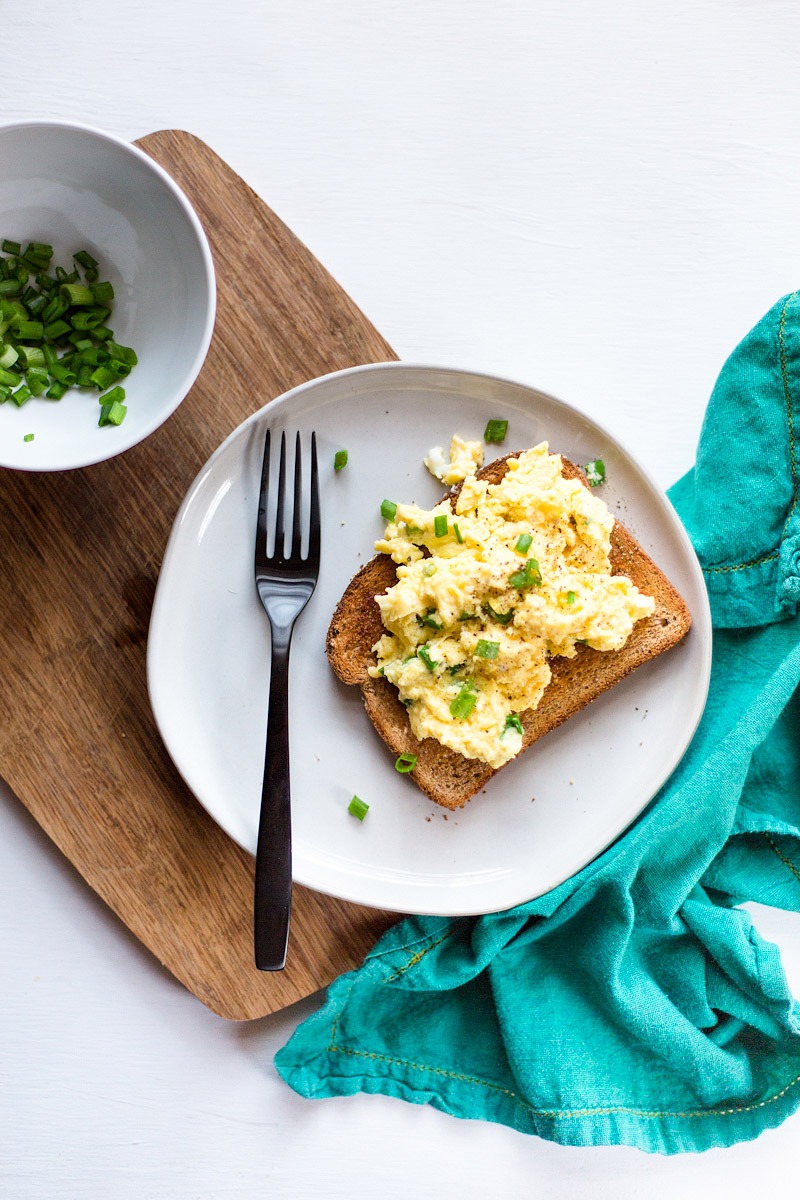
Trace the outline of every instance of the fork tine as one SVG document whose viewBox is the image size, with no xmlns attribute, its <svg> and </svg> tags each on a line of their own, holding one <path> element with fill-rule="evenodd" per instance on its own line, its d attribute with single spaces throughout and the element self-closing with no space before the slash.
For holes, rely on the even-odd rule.
<svg viewBox="0 0 800 1200">
<path fill-rule="evenodd" d="M 300 431 L 296 435 L 294 483 L 293 528 L 291 547 L 291 555 L 295 560 L 300 558 L 302 525 L 301 516 L 302 490 L 302 460 Z"/>
<path fill-rule="evenodd" d="M 312 431 L 311 440 L 311 489 L 310 512 L 310 530 L 307 560 L 314 566 L 319 566 L 320 550 L 320 511 L 318 477 L 316 433 Z"/>
<path fill-rule="evenodd" d="M 273 558 L 283 559 L 284 555 L 284 536 L 285 526 L 284 522 L 285 510 L 285 497 L 286 451 L 286 441 L 285 432 L 282 432 L 281 440 L 276 518 L 276 526 Z"/>
<path fill-rule="evenodd" d="M 269 473 L 271 437 L 269 427 L 266 432 L 261 477 L 261 484 L 257 519 L 256 552 L 256 564 L 266 555 L 267 547 L 267 508 Z"/>
</svg>

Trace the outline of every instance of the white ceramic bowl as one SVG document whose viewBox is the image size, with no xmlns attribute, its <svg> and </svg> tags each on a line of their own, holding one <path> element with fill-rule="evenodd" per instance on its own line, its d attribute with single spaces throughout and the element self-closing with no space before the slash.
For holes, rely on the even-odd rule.
<svg viewBox="0 0 800 1200">
<path fill-rule="evenodd" d="M 72 469 L 103 461 L 135 445 L 163 423 L 179 405 L 196 379 L 209 347 L 216 311 L 216 289 L 212 258 L 205 234 L 189 202 L 165 171 L 139 149 L 115 137 L 83 125 L 43 120 L 0 126 L 0 240 L 51 242 L 55 251 L 53 263 L 70 264 L 72 253 L 85 248 L 100 262 L 100 278 L 112 281 L 116 297 L 109 321 L 118 342 L 134 347 L 140 361 L 124 384 L 128 411 L 121 426 L 98 427 L 98 393 L 72 389 L 58 403 L 34 397 L 19 409 L 11 402 L 0 405 L 0 466 L 39 471 Z"/>
</svg>

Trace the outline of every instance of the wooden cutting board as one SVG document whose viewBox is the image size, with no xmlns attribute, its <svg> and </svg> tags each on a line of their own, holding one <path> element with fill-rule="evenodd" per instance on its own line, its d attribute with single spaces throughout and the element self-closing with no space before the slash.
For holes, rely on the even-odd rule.
<svg viewBox="0 0 800 1200">
<path fill-rule="evenodd" d="M 206 229 L 215 261 L 219 294 L 216 328 L 208 358 L 192 391 L 168 422 L 141 444 L 113 460 L 78 471 L 42 475 L 0 470 L 0 773 L 54 842 L 117 915 L 204 1004 L 227 1018 L 250 1019 L 274 1012 L 320 988 L 355 965 L 396 916 L 348 904 L 297 886 L 287 970 L 265 975 L 254 968 L 252 954 L 253 860 L 221 831 L 189 792 L 167 755 L 154 722 L 147 696 L 145 656 L 150 609 L 164 549 L 177 508 L 196 473 L 214 449 L 243 419 L 283 391 L 326 372 L 398 357 L 323 267 L 247 185 L 203 142 L 183 131 L 161 131 L 138 142 L 184 189 Z"/>
</svg>

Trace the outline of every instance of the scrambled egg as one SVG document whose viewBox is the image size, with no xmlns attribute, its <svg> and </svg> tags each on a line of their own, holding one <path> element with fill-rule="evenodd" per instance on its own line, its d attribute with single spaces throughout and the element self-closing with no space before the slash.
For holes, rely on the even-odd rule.
<svg viewBox="0 0 800 1200">
<path fill-rule="evenodd" d="M 449 452 L 450 462 L 446 463 L 442 446 L 433 446 L 423 461 L 428 470 L 445 485 L 450 486 L 461 482 L 480 468 L 483 461 L 483 450 L 481 441 L 466 442 L 456 433 L 452 438 Z"/>
<path fill-rule="evenodd" d="M 624 576 L 609 574 L 610 535 L 614 521 L 605 504 L 578 481 L 562 478 L 560 456 L 549 454 L 546 442 L 510 461 L 502 481 L 493 485 L 469 475 L 457 498 L 455 515 L 446 499 L 429 511 L 401 504 L 375 550 L 390 555 L 397 565 L 397 583 L 377 598 L 386 632 L 374 647 L 378 660 L 370 675 L 384 675 L 399 691 L 416 738 L 431 737 L 467 757 L 500 767 L 522 749 L 522 728 L 518 713 L 537 706 L 551 677 L 549 656 L 575 657 L 577 641 L 603 652 L 624 647 L 635 622 L 651 614 L 655 603 Z"/>
</svg>

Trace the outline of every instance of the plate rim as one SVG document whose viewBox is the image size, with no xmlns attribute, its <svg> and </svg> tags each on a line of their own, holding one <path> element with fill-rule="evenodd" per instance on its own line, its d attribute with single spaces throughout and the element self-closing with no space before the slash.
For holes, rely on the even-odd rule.
<svg viewBox="0 0 800 1200">
<path fill-rule="evenodd" d="M 610 443 L 621 449 L 659 500 L 681 548 L 697 587 L 701 611 L 693 613 L 693 629 L 698 642 L 702 679 L 677 757 L 654 792 L 647 796 L 629 820 L 586 859 L 543 889 L 536 889 L 506 907 L 516 907 L 548 893 L 594 861 L 637 821 L 685 755 L 705 710 L 710 681 L 712 650 L 712 624 L 707 590 L 696 551 L 668 496 L 622 440 L 599 420 L 566 401 L 525 381 L 490 372 L 437 363 L 399 360 L 387 360 L 329 372 L 288 389 L 245 418 L 219 444 L 193 478 L 174 517 L 160 567 L 148 631 L 146 669 L 148 695 L 159 735 L 174 765 L 199 804 L 235 843 L 252 856 L 253 851 L 232 832 L 214 804 L 210 805 L 196 792 L 173 753 L 160 716 L 154 660 L 162 622 L 163 596 L 161 581 L 174 558 L 186 515 L 204 481 L 228 448 L 247 428 L 324 383 L 370 373 L 390 374 L 396 371 L 469 377 L 534 392 L 593 425 Z M 367 899 L 337 884 L 335 891 L 297 871 L 296 859 L 293 863 L 293 883 L 353 904 L 404 914 L 413 913 L 457 917 L 498 912 L 496 905 L 481 907 L 448 904 L 415 909 L 395 903 Z M 443 895 L 453 901 L 452 889 L 443 889 Z"/>
</svg>

